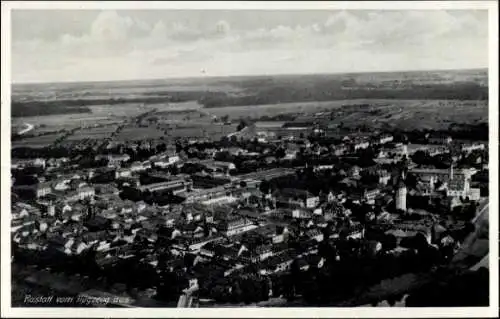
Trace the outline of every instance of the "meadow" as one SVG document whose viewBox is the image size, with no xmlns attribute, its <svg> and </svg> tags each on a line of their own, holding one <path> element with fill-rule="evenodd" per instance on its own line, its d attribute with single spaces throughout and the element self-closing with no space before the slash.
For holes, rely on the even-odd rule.
<svg viewBox="0 0 500 319">
<path fill-rule="evenodd" d="M 281 115 L 291 115 L 297 117 L 314 113 L 324 113 L 316 116 L 320 120 L 326 120 L 333 124 L 341 124 L 349 126 L 365 125 L 375 127 L 382 127 L 386 126 L 398 128 L 421 129 L 446 129 L 452 123 L 464 123 L 475 124 L 488 121 L 488 102 L 483 100 L 473 101 L 445 100 L 404 100 L 361 99 L 357 100 L 348 100 L 321 102 L 310 102 L 241 106 L 213 108 L 205 109 L 211 114 L 218 116 L 228 115 L 230 119 L 250 118 L 255 120 L 265 116 L 270 117 Z"/>
</svg>

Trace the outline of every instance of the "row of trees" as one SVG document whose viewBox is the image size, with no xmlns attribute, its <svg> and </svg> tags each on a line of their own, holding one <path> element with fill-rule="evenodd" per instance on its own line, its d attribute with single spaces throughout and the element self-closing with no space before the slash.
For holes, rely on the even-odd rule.
<svg viewBox="0 0 500 319">
<path fill-rule="evenodd" d="M 182 203 L 185 199 L 179 196 L 174 195 L 172 191 L 157 191 L 151 192 L 148 190 L 142 191 L 136 188 L 132 187 L 125 186 L 119 194 L 120 198 L 124 200 L 130 200 L 136 202 L 143 201 L 150 205 L 155 204 L 162 206 L 169 204 L 177 204 Z"/>
</svg>

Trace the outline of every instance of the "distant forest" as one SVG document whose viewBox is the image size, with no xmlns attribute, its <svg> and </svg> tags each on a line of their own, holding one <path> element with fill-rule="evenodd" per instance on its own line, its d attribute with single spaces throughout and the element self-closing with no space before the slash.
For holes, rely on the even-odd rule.
<svg viewBox="0 0 500 319">
<path fill-rule="evenodd" d="M 310 85 L 299 83 L 293 83 L 282 85 L 260 87 L 255 94 L 244 96 L 229 96 L 222 93 L 210 95 L 199 101 L 206 107 L 240 106 L 270 104 L 293 102 L 328 101 L 337 100 L 360 99 L 410 99 L 423 100 L 427 99 L 440 100 L 488 100 L 488 88 L 475 83 L 447 84 L 437 84 L 415 85 L 408 87 L 401 88 L 360 86 L 356 87 L 343 87 L 342 84 L 334 84 L 326 82 L 322 83 L 321 82 Z"/>
<path fill-rule="evenodd" d="M 72 99 L 50 100 L 12 101 L 12 117 L 20 117 L 46 115 L 80 113 L 90 113 L 91 109 L 87 106 L 108 105 L 118 105 L 128 103 L 132 103 L 155 104 L 173 102 L 180 102 L 184 101 L 195 100 L 200 97 L 202 93 L 198 91 L 198 95 L 194 96 L 189 92 L 170 92 L 170 95 L 166 96 L 131 98 L 90 99 Z"/>
</svg>

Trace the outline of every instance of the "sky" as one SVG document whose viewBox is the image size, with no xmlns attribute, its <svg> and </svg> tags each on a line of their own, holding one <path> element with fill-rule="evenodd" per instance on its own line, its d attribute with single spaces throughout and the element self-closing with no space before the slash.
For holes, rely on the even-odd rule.
<svg viewBox="0 0 500 319">
<path fill-rule="evenodd" d="M 13 83 L 100 81 L 182 77 L 363 72 L 483 68 L 488 67 L 488 12 L 484 10 L 406 10 L 402 11 L 332 10 L 271 11 L 261 10 L 199 10 L 36 10 L 14 9 L 12 13 L 11 45 L 12 79 Z"/>
</svg>

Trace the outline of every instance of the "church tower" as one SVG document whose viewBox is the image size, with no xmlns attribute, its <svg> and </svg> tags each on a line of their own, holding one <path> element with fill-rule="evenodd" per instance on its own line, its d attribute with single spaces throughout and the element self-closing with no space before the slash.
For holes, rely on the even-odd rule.
<svg viewBox="0 0 500 319">
<path fill-rule="evenodd" d="M 406 174 L 404 170 L 403 170 L 400 177 L 399 181 L 397 184 L 395 199 L 396 207 L 397 210 L 401 210 L 406 212 L 407 208 L 406 202 L 407 196 L 407 189 L 404 181 L 405 181 Z"/>
<path fill-rule="evenodd" d="M 449 180 L 453 180 L 454 174 L 454 161 L 452 160 L 450 167 Z"/>
<path fill-rule="evenodd" d="M 398 188 L 396 194 L 396 209 L 404 211 L 406 211 L 406 203 L 407 191 L 406 184 L 405 186 L 402 182 L 398 184 Z"/>
</svg>

